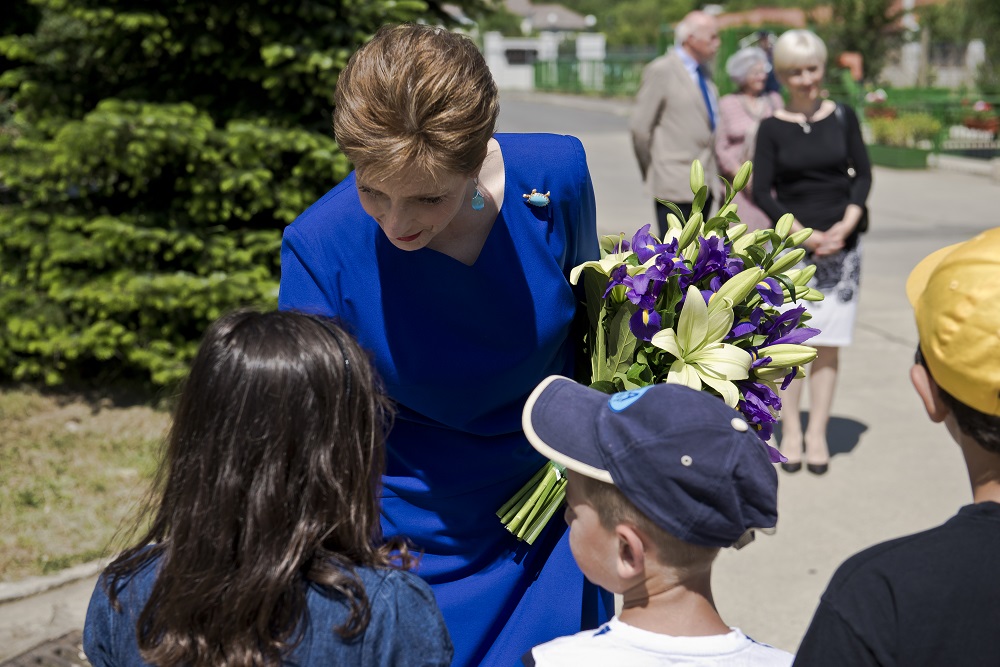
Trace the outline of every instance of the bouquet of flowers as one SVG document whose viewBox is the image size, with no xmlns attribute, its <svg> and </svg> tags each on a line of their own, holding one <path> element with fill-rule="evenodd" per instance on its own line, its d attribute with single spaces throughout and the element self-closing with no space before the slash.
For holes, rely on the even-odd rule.
<svg viewBox="0 0 1000 667">
<path fill-rule="evenodd" d="M 733 198 L 750 181 L 751 162 L 744 163 L 731 184 L 724 179 L 727 194 L 719 213 L 706 221 L 703 211 L 708 195 L 701 163 L 694 161 L 689 182 L 695 195 L 689 219 L 669 201 L 666 238 L 658 239 L 646 224 L 628 242 L 623 235 L 601 239 L 602 258 L 573 268 L 570 281 L 582 285 L 589 324 L 583 348 L 590 361 L 590 386 L 611 393 L 633 389 L 659 382 L 677 383 L 712 393 L 740 412 L 768 448 L 774 463 L 785 459 L 768 444 L 781 404 L 777 390 L 804 376 L 803 366 L 816 358 L 817 350 L 801 344 L 819 332 L 804 325 L 809 316 L 798 301 L 822 300 L 822 293 L 808 286 L 816 267 L 794 268 L 806 253 L 800 246 L 811 233 L 810 228 L 791 234 L 793 215 L 785 215 L 773 228 L 751 232 L 739 220 Z M 547 463 L 497 514 L 512 533 L 531 544 L 565 498 L 565 475 L 559 464 Z"/>
</svg>

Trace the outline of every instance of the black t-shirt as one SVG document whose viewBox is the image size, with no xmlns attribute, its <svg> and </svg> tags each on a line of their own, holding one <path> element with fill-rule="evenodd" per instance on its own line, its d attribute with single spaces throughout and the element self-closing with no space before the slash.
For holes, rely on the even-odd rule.
<svg viewBox="0 0 1000 667">
<path fill-rule="evenodd" d="M 956 516 L 937 528 L 877 545 L 849 558 L 834 574 L 798 651 L 794 665 L 881 666 L 1000 665 L 1000 505 L 988 502 L 963 507 Z"/>
<path fill-rule="evenodd" d="M 774 222 L 789 211 L 805 226 L 825 231 L 842 218 L 846 207 L 852 203 L 864 207 L 871 185 L 871 169 L 857 117 L 850 107 L 842 106 L 840 116 L 834 113 L 809 125 L 807 134 L 799 124 L 773 117 L 763 120 L 759 126 L 753 163 L 753 196 L 756 203 Z M 852 165 L 856 171 L 853 179 L 847 171 Z"/>
</svg>

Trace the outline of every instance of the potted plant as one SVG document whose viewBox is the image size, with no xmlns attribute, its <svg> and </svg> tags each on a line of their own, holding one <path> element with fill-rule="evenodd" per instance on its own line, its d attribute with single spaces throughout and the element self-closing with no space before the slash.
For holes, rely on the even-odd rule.
<svg viewBox="0 0 1000 667">
<path fill-rule="evenodd" d="M 898 115 L 896 108 L 888 104 L 888 95 L 884 89 L 880 88 L 869 92 L 865 95 L 865 101 L 864 114 L 866 118 L 894 118 Z"/>
<path fill-rule="evenodd" d="M 964 117 L 962 122 L 965 127 L 975 129 L 987 131 L 994 135 L 996 135 L 1000 126 L 1000 118 L 994 109 L 993 105 L 983 100 L 979 100 L 974 103 Z"/>
<path fill-rule="evenodd" d="M 868 121 L 875 142 L 868 146 L 869 157 L 874 164 L 898 168 L 926 168 L 928 155 L 934 147 L 934 142 L 942 130 L 942 123 L 927 113 L 906 113 L 894 118 L 873 118 Z"/>
</svg>

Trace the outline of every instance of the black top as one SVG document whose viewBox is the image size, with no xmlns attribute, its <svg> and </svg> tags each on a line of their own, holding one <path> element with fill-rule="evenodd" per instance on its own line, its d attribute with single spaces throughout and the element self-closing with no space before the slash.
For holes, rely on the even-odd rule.
<svg viewBox="0 0 1000 667">
<path fill-rule="evenodd" d="M 834 113 L 809 125 L 810 132 L 806 133 L 800 124 L 771 117 L 762 121 L 759 127 L 754 160 L 753 195 L 755 202 L 775 222 L 783 215 L 790 212 L 805 226 L 824 231 L 843 218 L 847 206 L 852 203 L 864 207 L 871 185 L 871 169 L 857 117 L 851 108 L 840 104 L 841 115 Z M 851 164 L 857 175 L 853 179 L 847 172 Z"/>
<path fill-rule="evenodd" d="M 1000 549 L 1000 505 L 988 502 L 963 507 L 956 516 L 937 528 L 877 545 L 849 558 L 834 575 L 797 653 L 794 665 L 909 665 L 1000 665 L 1000 567 L 996 564 Z"/>
</svg>

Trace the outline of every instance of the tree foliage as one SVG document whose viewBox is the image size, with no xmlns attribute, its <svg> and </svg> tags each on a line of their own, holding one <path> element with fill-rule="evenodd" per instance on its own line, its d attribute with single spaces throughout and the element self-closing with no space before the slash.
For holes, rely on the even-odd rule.
<svg viewBox="0 0 1000 667">
<path fill-rule="evenodd" d="M 40 19 L 35 31 L 0 38 L 0 55 L 10 63 L 0 76 L 0 85 L 17 109 L 0 136 L 0 377 L 56 382 L 129 377 L 164 385 L 181 377 L 205 326 L 221 313 L 242 305 L 274 306 L 276 297 L 281 228 L 349 172 L 329 129 L 332 94 L 339 73 L 352 52 L 382 23 L 439 16 L 439 6 L 418 0 L 348 0 L 304 3 L 252 2 L 217 3 L 191 0 L 35 0 Z"/>
<path fill-rule="evenodd" d="M 979 87 L 985 92 L 1000 93 L 1000 41 L 996 38 L 1000 31 L 1000 4 L 994 0 L 964 0 L 966 7 L 966 15 L 970 22 L 969 30 L 972 36 L 982 39 L 985 45 L 985 60 L 980 67 L 978 78 Z"/>
<path fill-rule="evenodd" d="M 623 2 L 615 3 L 598 17 L 597 29 L 606 32 L 608 46 L 614 47 L 652 47 L 661 45 L 663 31 L 668 31 L 690 11 L 699 7 L 701 3 L 690 0 L 629 0 Z M 667 42 L 672 42 L 672 34 L 667 37 Z"/>
<path fill-rule="evenodd" d="M 848 51 L 859 52 L 863 58 L 865 77 L 869 79 L 877 77 L 884 67 L 888 54 L 903 43 L 903 34 L 899 28 L 898 22 L 902 14 L 894 0 L 832 0 L 832 21 L 821 30 L 832 54 Z"/>
</svg>

